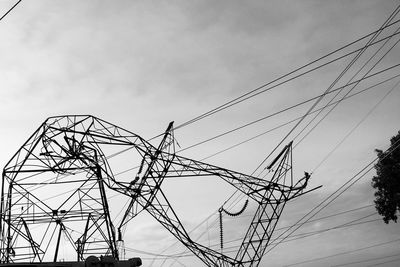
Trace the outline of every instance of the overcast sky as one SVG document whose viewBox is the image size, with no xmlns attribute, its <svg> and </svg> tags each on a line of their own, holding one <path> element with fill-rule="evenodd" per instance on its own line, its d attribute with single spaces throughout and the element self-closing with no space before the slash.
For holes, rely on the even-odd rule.
<svg viewBox="0 0 400 267">
<path fill-rule="evenodd" d="M 361 37 L 379 28 L 400 3 L 394 0 L 324 1 L 95 1 L 38 1 L 21 2 L 0 24 L 0 149 L 0 163 L 3 167 L 35 129 L 49 116 L 69 114 L 90 114 L 125 128 L 148 139 L 163 131 L 172 120 L 178 125 Z M 288 204 L 277 228 L 291 225 L 359 171 L 375 157 L 374 148 L 387 149 L 390 137 L 400 131 L 400 86 L 394 87 L 398 78 L 344 101 L 294 149 L 293 157 L 295 174 L 300 177 L 304 171 L 314 171 L 310 187 L 324 185 L 321 189 Z M 347 58 L 313 73 L 259 95 L 222 112 L 176 131 L 175 136 L 180 146 L 184 148 L 323 93 L 351 60 Z M 400 239 L 399 225 L 374 221 L 335 230 L 281 244 L 264 256 L 261 266 L 283 266 Z M 210 179 L 199 184 L 195 181 L 173 181 L 172 198 L 190 229 L 214 212 L 234 190 Z M 186 251 L 150 217 L 145 217 L 128 225 L 127 257 L 139 256 L 145 259 L 144 266 L 150 266 L 152 256 L 131 251 L 135 249 L 151 253 L 174 254 Z M 289 131 L 291 124 L 206 160 L 210 163 L 250 174 Z M 199 160 L 302 115 L 311 107 L 311 103 L 183 152 L 181 154 Z M 398 266 L 400 259 L 400 241 L 303 264 L 297 266 L 329 266 L 380 258 L 374 261 L 362 262 L 350 266 L 365 266 L 392 260 L 380 266 Z M 375 172 L 370 172 L 316 217 L 329 215 L 373 204 L 373 191 L 369 183 Z M 331 228 L 374 213 L 373 207 L 366 208 L 310 223 L 298 230 L 295 234 Z M 395 46 L 371 73 L 400 63 L 400 48 Z M 182 257 L 178 261 L 167 260 L 163 266 L 203 266 L 195 257 Z M 241 221 L 227 220 L 225 240 L 236 239 L 235 227 L 243 226 Z M 202 236 L 205 245 L 219 244 L 218 227 L 211 228 L 210 233 Z M 383 76 L 359 85 L 358 90 L 400 73 L 398 67 Z M 0 0 L 0 13 L 4 14 L 16 1 Z M 354 68 L 337 86 L 345 84 L 358 69 Z M 351 133 L 319 167 L 321 160 L 350 133 Z M 376 214 L 361 221 L 379 219 Z M 288 138 L 284 144 L 296 136 L 297 131 Z M 162 261 L 156 260 L 153 266 L 160 266 Z M 359 60 L 366 61 L 371 52 Z M 319 106 L 329 101 L 324 99 Z M 245 214 L 251 214 L 251 207 Z"/>
</svg>

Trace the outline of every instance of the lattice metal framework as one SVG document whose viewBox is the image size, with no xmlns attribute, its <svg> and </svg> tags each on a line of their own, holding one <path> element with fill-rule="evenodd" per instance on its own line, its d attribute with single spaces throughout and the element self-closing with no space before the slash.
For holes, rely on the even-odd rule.
<svg viewBox="0 0 400 267">
<path fill-rule="evenodd" d="M 292 169 L 291 144 L 286 146 L 272 164 L 275 171 L 273 177 L 269 181 L 180 156 L 175 154 L 172 122 L 168 127 L 159 145 L 154 146 L 138 135 L 96 117 L 79 115 L 51 117 L 40 126 L 11 159 L 3 170 L 1 201 L 0 234 L 0 263 L 21 262 L 43 262 L 50 258 L 54 261 L 59 261 L 60 238 L 67 240 L 78 261 L 83 260 L 90 255 L 109 255 L 119 259 L 117 241 L 122 239 L 121 229 L 144 209 L 148 212 L 191 251 L 208 266 L 258 266 L 277 222 L 287 201 L 302 194 L 310 177 L 307 175 L 294 184 Z M 178 177 L 198 177 L 211 175 L 221 178 L 256 202 L 258 206 L 251 223 L 236 256 L 231 257 L 193 241 L 162 190 L 162 184 L 165 178 Z M 140 164 L 137 174 L 133 179 L 116 179 L 109 160 L 116 153 L 111 153 L 113 147 L 136 151 Z M 116 231 L 110 215 L 108 189 L 130 198 L 130 203 Z M 69 194 L 56 197 L 60 190 Z"/>
</svg>

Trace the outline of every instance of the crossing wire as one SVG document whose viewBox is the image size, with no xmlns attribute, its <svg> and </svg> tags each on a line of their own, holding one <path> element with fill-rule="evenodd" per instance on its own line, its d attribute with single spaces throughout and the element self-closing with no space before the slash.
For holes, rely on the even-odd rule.
<svg viewBox="0 0 400 267">
<path fill-rule="evenodd" d="M 393 12 L 392 14 L 396 15 L 399 12 L 397 12 L 395 11 L 400 7 L 396 7 L 398 8 L 394 11 L 396 12 Z M 359 55 L 358 57 L 356 56 L 355 60 L 356 59 L 358 59 L 362 52 L 361 51 L 358 55 Z M 343 71 L 342 74 L 338 77 L 342 77 L 344 73 Z M 335 83 L 339 80 L 337 78 L 334 83 Z M 387 54 L 391 49 L 390 50 L 383 56 L 387 55 Z M 348 66 L 350 65 L 351 67 L 352 63 L 351 62 Z M 311 108 L 308 113 L 313 109 Z M 374 40 L 374 38 L 371 40 L 369 41 L 372 41 Z M 363 76 L 365 77 L 369 72 L 365 75 Z M 352 61 L 352 62 L 356 62 L 354 61 L 356 60 Z M 377 62 L 376 64 L 373 66 L 376 66 Z M 394 47 L 393 45 L 392 49 Z M 372 69 L 373 68 L 369 69 L 372 70 Z M 345 71 L 347 71 L 346 68 Z M 299 124 L 298 122 L 297 126 Z M 294 129 L 296 127 L 295 125 Z M 373 36 L 376 37 L 378 36 Z M 330 89 L 329 87 L 328 90 Z M 380 62 L 379 60 L 378 62 Z"/>
<path fill-rule="evenodd" d="M 31 188 L 30 191 L 31 192 L 40 187 L 46 186 L 44 184 L 40 186 L 35 188 Z M 387 69 L 373 74 L 369 76 L 369 77 L 377 75 L 379 73 L 386 71 Z M 121 153 L 118 152 L 111 155 L 108 157 L 106 158 L 110 158 L 115 156 Z M 360 92 L 362 91 L 358 92 L 348 96 L 345 97 L 348 98 L 357 94 L 362 93 Z M 382 82 L 378 83 L 379 84 L 380 84 L 388 80 L 390 80 L 393 78 L 390 78 Z M 115 177 L 122 173 L 118 173 L 114 175 Z M 114 194 L 114 195 L 109 198 L 112 198 L 114 197 L 118 194 Z M 74 190 L 69 190 L 71 191 L 65 192 L 65 194 L 66 194 Z M 50 197 L 45 200 L 47 200 L 52 198 L 54 197 Z M 315 97 L 311 99 L 315 99 L 317 97 Z M 340 89 L 339 87 L 338 89 L 334 89 L 336 90 Z M 312 111 L 314 112 L 318 111 L 317 109 L 316 111 Z M 375 86 L 377 85 L 374 85 L 371 87 Z M 366 90 L 365 88 L 363 91 Z M 292 121 L 289 122 L 293 122 L 293 119 Z M 368 89 L 372 87 L 367 88 Z M 125 172 L 124 170 L 123 174 Z M 306 100 L 309 101 L 311 100 Z M 330 103 L 333 104 L 335 103 Z M 58 196 L 53 196 L 56 197 Z M 399 76 L 400 74 L 399 75 L 396 76 Z M 355 82 L 357 82 L 356 80 Z M 343 100 L 342 98 L 341 100 Z M 297 119 L 299 119 L 298 117 Z M 63 178 L 65 178 L 64 176 Z M 61 179 L 60 177 L 59 179 Z"/>
<path fill-rule="evenodd" d="M 378 102 L 373 108 L 374 110 L 377 106 L 377 105 L 381 103 L 386 96 L 394 90 L 398 84 L 398 83 L 381 99 L 382 100 Z M 317 213 L 321 211 L 322 209 L 328 205 L 339 196 L 345 191 L 346 190 L 344 190 L 329 202 L 322 208 L 317 212 Z M 295 231 L 302 226 L 300 224 L 300 226 L 291 232 L 287 237 L 289 236 Z M 360 125 L 358 124 L 351 132 Z M 311 218 L 316 215 L 314 213 L 314 215 L 309 218 Z M 368 116 L 371 112 L 370 112 L 366 115 Z M 384 56 L 388 54 L 386 52 Z M 363 121 L 365 118 L 361 120 Z M 348 134 L 347 136 L 344 138 L 347 138 Z M 272 249 L 275 247 L 276 247 L 275 245 Z M 267 252 L 268 253 L 271 249 Z M 348 189 L 347 187 L 346 191 Z M 392 48 L 394 47 L 393 45 Z M 360 179 L 362 176 L 359 178 Z M 335 193 L 337 192 L 336 190 Z M 330 196 L 327 198 L 328 199 Z M 304 217 L 301 219 L 302 220 Z M 340 143 L 342 143 L 341 141 Z M 396 43 L 397 45 L 397 42 Z"/>
<path fill-rule="evenodd" d="M 330 151 L 328 153 L 317 165 L 313 170 L 312 172 L 314 173 L 331 155 L 335 152 L 354 131 L 367 119 L 378 106 L 382 103 L 384 99 L 398 87 L 400 83 L 400 79 L 372 108 L 351 130 L 351 131 L 347 133 L 337 145 Z"/>
<path fill-rule="evenodd" d="M 315 258 L 308 260 L 303 261 L 290 264 L 285 266 L 286 267 L 294 266 L 306 263 L 309 263 L 326 259 L 339 256 L 350 254 L 364 250 L 365 250 L 382 246 L 395 243 L 400 242 L 400 237 L 399 239 L 395 239 L 390 241 L 383 242 L 367 246 L 352 250 L 334 254 L 326 256 Z"/>
<path fill-rule="evenodd" d="M 268 91 L 276 87 L 308 73 L 318 69 L 321 67 L 334 62 L 337 60 L 341 59 L 359 51 L 357 50 L 333 60 L 307 71 L 286 80 L 276 85 L 270 86 L 276 82 L 288 77 L 293 74 L 308 67 L 341 51 L 385 29 L 394 25 L 400 21 L 398 20 L 391 23 L 386 24 L 382 28 L 372 32 L 329 53 L 306 64 L 293 70 L 288 73 L 281 76 L 250 91 L 211 110 L 204 113 L 192 119 L 185 122 L 174 128 L 174 129 L 178 129 L 198 121 L 214 114 L 232 106 L 240 103 L 251 98 Z M 368 45 L 369 46 L 377 43 L 373 43 Z"/>
<path fill-rule="evenodd" d="M 361 50 L 360 52 L 361 54 L 363 50 Z M 366 47 L 362 48 L 365 49 L 365 48 Z M 371 43 L 367 44 L 368 45 Z M 373 38 L 372 40 L 374 40 Z M 187 147 L 186 149 L 188 149 Z M 377 30 L 377 32 L 378 32 L 378 31 Z M 364 49 L 364 51 L 365 51 L 365 50 Z M 304 118 L 304 117 L 303 116 L 303 118 Z M 177 126 L 177 128 L 178 128 L 178 127 Z"/>
<path fill-rule="evenodd" d="M 392 37 L 400 34 L 399 32 L 397 32 L 371 43 L 367 44 L 363 47 L 352 51 L 344 55 L 338 57 L 322 64 L 309 70 L 308 70 L 288 79 L 281 82 L 277 84 L 272 85 L 264 90 L 256 94 L 251 96 L 252 97 L 254 97 L 262 93 L 277 87 L 307 74 L 340 60 L 352 55 L 366 48 L 371 47 L 384 41 Z M 175 131 L 191 124 L 192 123 L 184 123 L 180 125 L 173 128 L 174 132 Z M 151 141 L 163 135 L 165 133 L 161 133 L 157 135 L 147 140 L 147 141 Z M 385 30 L 388 27 L 392 26 L 400 22 L 400 19 L 384 27 Z M 376 31 L 372 32 L 364 37 L 368 37 L 374 33 L 378 32 Z M 289 75 L 290 74 L 285 74 L 280 78 L 276 79 L 278 80 Z M 246 97 L 243 101 L 248 99 L 250 97 Z M 272 83 L 276 80 L 273 81 L 268 83 L 267 85 Z M 216 111 L 211 114 L 213 114 L 219 111 Z M 229 107 L 233 105 L 235 104 L 231 104 Z M 299 70 L 303 68 L 302 66 Z M 321 58 L 325 58 L 325 55 L 324 57 Z M 241 100 L 239 103 L 242 102 Z"/>
<path fill-rule="evenodd" d="M 325 216 L 316 218 L 316 219 L 308 221 L 307 223 L 319 222 L 320 221 L 330 218 L 342 215 L 344 214 L 353 213 L 357 211 L 363 210 L 363 209 L 374 206 L 375 205 L 367 205 L 361 207 L 348 210 L 339 212 Z M 277 228 L 273 231 L 277 232 L 296 225 L 289 225 L 291 226 L 288 226 Z M 225 243 L 231 243 L 239 241 L 243 239 L 244 238 L 236 238 L 238 239 L 234 239 L 226 241 Z M 244 215 L 244 217 L 249 216 L 254 216 L 250 214 L 248 215 Z"/>
<path fill-rule="evenodd" d="M 372 219 L 372 220 L 357 222 L 349 224 L 343 225 L 342 225 L 335 227 L 329 228 L 322 232 L 326 232 L 330 231 L 335 230 L 352 227 L 354 226 L 358 226 L 362 224 L 373 223 L 373 222 L 382 221 L 381 219 Z M 283 240 L 282 243 L 286 243 L 296 241 L 302 239 L 307 238 L 311 236 L 318 235 L 322 233 L 321 231 L 316 231 L 309 234 L 310 235 L 300 236 L 290 239 Z M 227 250 L 227 252 L 234 252 L 240 247 L 238 246 L 227 247 L 227 249 L 231 249 L 232 250 Z M 275 245 L 275 243 L 271 243 L 270 245 Z M 213 245 L 216 246 L 218 245 Z"/>
<path fill-rule="evenodd" d="M 306 222 L 309 223 L 317 221 L 328 218 L 342 214 L 359 210 L 374 205 L 369 205 L 365 206 L 342 212 L 341 212 L 323 217 L 322 217 Z M 202 224 L 213 216 L 216 213 L 214 213 L 209 216 L 202 222 L 196 226 L 196 228 L 192 230 L 192 231 L 196 229 Z M 176 240 L 176 242 L 168 247 L 162 251 L 162 253 L 166 251 L 168 249 L 177 244 L 178 243 Z M 287 228 L 295 226 L 296 225 L 291 225 L 293 226 L 284 227 L 276 229 L 276 231 L 282 230 Z M 216 218 L 211 226 L 211 228 L 215 227 L 218 220 Z M 233 240 L 231 240 L 224 243 L 229 243 L 237 241 L 243 239 L 241 238 Z M 205 232 L 203 232 L 200 236 L 195 239 L 198 240 L 199 240 Z M 185 253 L 186 252 L 181 252 L 181 254 Z M 214 245 L 212 246 L 216 246 L 218 245 Z M 211 229 L 209 228 L 208 228 L 209 230 Z M 152 265 L 153 264 L 149 265 L 152 266 Z M 291 241 L 293 240 L 288 240 Z"/>
<path fill-rule="evenodd" d="M 199 142 L 191 145 L 185 148 L 178 150 L 177 153 L 179 153 L 206 143 L 215 140 L 224 136 L 245 128 L 262 121 L 278 115 L 308 103 L 335 92 L 339 91 L 348 86 L 358 83 L 363 80 L 369 79 L 385 72 L 396 68 L 400 66 L 400 63 L 399 63 L 365 77 L 343 86 L 331 90 L 330 92 L 324 93 L 301 102 L 288 107 L 250 122 L 237 127 L 214 136 Z M 399 76 L 400 75 L 396 75 L 384 81 L 384 82 L 389 81 Z M 327 107 L 332 106 L 329 104 L 322 108 L 318 109 L 318 111 L 324 110 Z M 306 117 L 315 112 L 313 111 L 305 115 Z M 304 115 L 294 120 L 296 121 L 301 119 Z M 376 84 L 380 86 L 383 82 Z M 341 101 L 337 101 L 333 103 L 336 104 Z M 342 100 L 346 99 L 345 96 Z M 373 86 L 374 88 L 376 85 Z M 371 88 L 373 87 L 368 87 Z"/>
<path fill-rule="evenodd" d="M 131 149 L 129 148 L 127 149 L 126 149 L 120 152 L 114 153 L 116 154 L 111 156 L 114 156 L 123 152 L 126 152 L 124 151 Z M 185 150 L 188 149 L 187 147 Z M 190 148 L 193 146 L 189 147 Z M 225 134 L 226 134 L 226 133 L 225 132 Z M 197 143 L 197 145 L 198 145 L 198 144 Z"/>
<path fill-rule="evenodd" d="M 283 241 L 284 243 L 293 241 L 309 237 L 326 232 L 339 229 L 358 225 L 363 224 L 379 221 L 381 221 L 381 219 L 374 219 L 366 221 L 361 221 L 364 219 L 373 216 L 377 214 L 375 211 L 373 214 L 368 214 L 368 215 L 342 224 L 330 227 L 331 228 L 322 229 L 310 232 L 302 233 L 296 235 L 292 235 L 292 238 Z M 230 240 L 226 242 L 224 243 L 233 243 L 242 240 L 242 238 L 237 239 Z M 233 246 L 229 247 L 226 247 L 231 249 L 234 248 L 239 248 L 239 246 Z M 282 228 L 276 229 L 276 231 L 282 230 L 289 227 L 284 227 Z M 209 247 L 215 247 L 219 246 L 219 244 L 214 244 Z M 325 218 L 314 219 L 313 221 L 319 221 Z M 341 213 L 339 213 L 338 214 L 334 214 L 328 217 L 338 216 L 337 215 Z M 274 243 L 270 244 L 274 246 Z M 274 241 L 275 242 L 278 240 Z M 181 252 L 184 253 L 186 252 Z"/>
<path fill-rule="evenodd" d="M 292 123 L 300 119 L 302 117 L 298 117 L 296 118 L 281 124 L 273 128 L 258 134 L 252 137 L 240 142 L 234 144 L 222 150 L 220 150 L 206 157 L 201 159 L 201 160 L 205 160 L 232 149 L 246 143 L 264 135 Z M 311 112 L 309 115 L 313 114 L 328 107 L 337 103 L 340 101 L 342 101 L 357 95 L 373 88 L 375 88 L 379 85 L 381 85 L 396 78 L 400 76 L 400 74 L 396 75 L 376 84 L 373 85 L 359 91 L 355 93 L 351 94 L 340 100 L 338 100 L 328 105 L 317 109 Z M 310 99 L 306 101 L 311 101 L 311 99 Z"/>
<path fill-rule="evenodd" d="M 356 226 L 363 224 L 370 223 L 378 221 L 381 221 L 381 219 L 375 219 L 366 221 L 362 221 L 362 219 L 366 218 L 371 216 L 371 214 L 370 214 L 343 224 L 338 225 L 330 228 L 319 230 L 312 232 L 308 233 L 308 235 L 304 236 L 299 235 L 297 238 L 295 238 L 288 240 L 283 241 L 286 242 L 291 242 L 297 240 L 306 238 L 312 235 L 320 234 L 320 233 L 334 230 L 346 228 Z M 185 252 L 170 254 L 157 254 L 155 258 L 151 258 L 154 260 L 158 259 L 158 260 L 162 259 L 166 260 L 185 257 L 195 257 L 192 252 L 183 251 Z M 238 244 L 233 246 L 228 247 L 227 246 L 225 252 L 227 253 L 234 252 L 239 248 Z M 217 247 L 220 245 L 218 244 L 214 244 L 209 247 Z M 372 215 L 376 215 L 376 213 L 372 214 Z M 276 243 L 272 243 L 273 246 Z M 388 243 L 393 243 L 391 242 L 385 242 Z M 149 253 L 143 253 L 146 254 L 151 254 Z M 400 241 L 400 239 L 397 240 Z M 157 256 L 162 256 L 160 257 Z"/>
<path fill-rule="evenodd" d="M 384 261 L 384 262 L 377 263 L 370 265 L 364 266 L 367 267 L 378 266 L 383 264 L 395 262 L 400 261 L 400 258 L 399 258 L 392 260 L 388 261 Z"/>
<path fill-rule="evenodd" d="M 17 5 L 20 1 L 21 1 L 22 0 L 18 1 Z M 15 4 L 14 8 L 16 6 Z"/>
<path fill-rule="evenodd" d="M 367 43 L 357 54 L 339 75 L 330 86 L 326 89 L 324 93 L 327 93 L 333 89 L 333 88 L 339 81 L 355 63 L 367 49 L 369 44 L 375 41 L 375 40 L 383 30 L 385 26 L 389 24 L 392 19 L 399 13 L 400 9 L 400 4 L 397 7 L 376 33 L 369 39 Z M 281 145 L 294 131 L 301 123 L 305 118 L 318 104 L 325 96 L 322 96 L 316 100 L 314 104 L 310 107 L 304 115 L 289 131 L 281 140 L 275 147 L 261 162 L 251 174 L 252 176 L 258 170 Z M 259 177 L 261 173 L 257 176 Z"/>
<path fill-rule="evenodd" d="M 343 143 L 343 142 L 360 124 L 374 111 L 378 105 L 382 103 L 382 102 L 396 87 L 399 83 L 399 82 L 394 86 L 385 94 L 382 99 L 375 104 L 375 105 L 362 119 L 345 137 L 334 149 L 334 150 L 329 153 L 323 160 L 324 161 L 326 160 L 329 155 L 333 153 L 333 152 L 339 145 Z M 346 97 L 339 100 L 333 103 L 328 104 L 330 105 L 334 105 L 337 102 L 342 101 L 348 97 L 352 96 L 356 94 L 358 94 L 362 91 L 349 95 L 346 96 Z M 234 200 L 238 202 L 245 197 L 243 196 L 240 198 L 236 198 L 236 200 Z M 318 111 L 318 109 L 316 110 L 314 110 L 310 115 L 313 113 Z M 369 89 L 371 87 L 364 89 L 363 90 Z M 322 107 L 321 109 L 324 108 L 326 107 Z M 315 172 L 315 169 L 312 171 Z M 320 166 L 322 163 L 319 164 L 319 165 Z M 395 76 L 398 77 L 398 75 Z M 205 221 L 201 222 L 204 223 L 204 222 Z M 372 85 L 375 86 L 377 85 Z M 290 121 L 291 122 L 294 120 Z"/>
<path fill-rule="evenodd" d="M 310 130 L 297 142 L 296 146 L 300 144 L 325 118 L 337 107 L 340 102 L 339 102 L 331 108 Z M 388 54 L 391 50 L 392 51 L 395 46 L 399 43 L 400 39 L 399 38 L 392 46 L 364 75 L 363 78 L 367 76 Z M 377 51 L 370 58 L 350 80 L 349 82 L 354 79 L 357 74 L 368 64 L 377 53 L 381 51 L 386 44 L 391 40 L 387 39 Z M 321 113 L 322 111 L 317 114 L 314 117 L 295 137 L 294 139 L 296 139 Z M 346 97 L 362 80 L 361 78 L 357 83 L 354 84 L 354 85 L 342 98 Z M 340 92 L 340 90 L 331 100 L 328 104 L 336 98 Z M 400 29 L 400 28 L 396 29 L 396 34 Z"/>
<path fill-rule="evenodd" d="M 118 152 L 118 154 L 119 154 L 119 153 Z M 113 156 L 114 156 L 114 155 L 113 154 Z"/>
<path fill-rule="evenodd" d="M 393 87 L 389 92 L 385 94 L 385 95 L 373 108 L 373 109 L 369 111 L 368 114 L 368 115 L 372 113 L 372 110 L 374 110 L 377 106 L 379 104 L 383 101 L 384 98 L 388 96 L 390 92 L 392 92 L 395 87 Z M 210 218 L 211 218 L 213 214 L 212 214 L 208 217 L 201 223 L 194 229 L 196 229 L 202 224 Z M 304 224 L 298 223 L 286 228 L 291 228 L 297 225 L 301 225 L 302 226 Z M 305 223 L 317 221 L 319 219 L 314 219 L 316 220 L 310 220 Z M 274 245 L 274 241 L 276 241 L 279 239 L 275 239 L 271 245 Z M 314 234 L 320 233 L 320 231 L 319 230 L 318 232 L 312 234 Z M 361 93 L 359 92 L 355 93 L 353 95 L 356 94 Z M 353 96 L 351 95 L 345 96 L 348 97 Z M 362 121 L 365 120 L 366 117 L 364 117 Z M 241 200 L 242 198 L 237 199 L 235 200 Z M 337 101 L 343 101 L 343 99 L 339 100 Z M 331 103 L 331 105 L 335 104 L 336 103 Z M 213 223 L 212 226 L 217 224 Z M 315 112 L 319 111 L 317 110 L 313 111 Z M 299 239 L 300 238 L 296 238 L 295 240 Z M 287 240 L 290 241 L 295 241 L 293 240 Z M 360 125 L 360 124 L 361 123 L 357 124 Z M 217 221 L 217 220 L 218 219 L 214 220 Z M 229 242 L 230 241 L 226 242 L 229 243 Z M 165 248 L 164 252 L 166 250 Z M 372 220 L 375 221 L 377 220 Z M 281 229 L 276 229 L 279 230 Z M 203 234 L 205 233 L 204 231 Z M 198 237 L 199 238 L 202 236 Z M 364 90 L 366 90 L 365 88 Z M 209 228 L 208 230 L 210 230 Z"/>
<path fill-rule="evenodd" d="M 176 129 L 179 128 L 178 126 Z M 184 127 L 182 126 L 181 126 L 179 127 Z"/>
<path fill-rule="evenodd" d="M 356 261 L 344 263 L 343 264 L 333 265 L 330 267 L 335 267 L 346 266 L 356 264 L 363 263 L 367 263 L 372 261 L 376 261 L 377 260 L 390 258 L 400 256 L 400 253 L 395 253 L 397 254 L 393 254 L 382 256 L 376 257 L 363 260 Z M 400 260 L 400 259 L 396 259 L 399 260 Z"/>
<path fill-rule="evenodd" d="M 360 170 L 360 171 L 355 174 L 336 190 L 327 197 L 296 222 L 297 227 L 288 234 L 268 250 L 266 253 L 268 253 L 277 246 L 281 243 L 301 227 L 308 221 L 314 217 L 339 197 L 352 186 L 361 179 L 373 169 L 373 164 L 380 158 L 377 156 Z M 385 152 L 386 153 L 384 157 L 386 157 L 400 147 L 400 140 L 399 140 L 388 148 Z M 273 242 L 284 235 L 294 227 L 290 227 L 289 229 L 281 234 L 275 239 L 271 242 Z M 305 219 L 304 223 L 302 221 Z"/>
</svg>

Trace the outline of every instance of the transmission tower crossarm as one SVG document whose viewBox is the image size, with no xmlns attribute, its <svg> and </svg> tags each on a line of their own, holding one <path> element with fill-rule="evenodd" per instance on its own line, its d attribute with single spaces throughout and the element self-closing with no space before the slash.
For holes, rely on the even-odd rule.
<svg viewBox="0 0 400 267">
<path fill-rule="evenodd" d="M 289 186 L 271 181 L 269 181 L 252 176 L 213 165 L 176 155 L 166 176 L 167 178 L 175 177 L 175 178 L 191 176 L 215 176 L 219 177 L 230 184 L 243 193 L 259 203 L 263 201 L 265 192 L 270 190 L 282 192 L 293 189 Z"/>
</svg>

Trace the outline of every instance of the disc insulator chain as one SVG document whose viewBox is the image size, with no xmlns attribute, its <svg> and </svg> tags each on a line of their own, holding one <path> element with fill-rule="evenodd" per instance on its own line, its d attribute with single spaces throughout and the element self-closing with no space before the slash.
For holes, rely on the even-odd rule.
<svg viewBox="0 0 400 267">
<path fill-rule="evenodd" d="M 220 207 L 218 211 L 219 213 L 220 234 L 220 246 L 222 252 L 223 250 L 223 229 L 222 212 L 223 212 L 230 216 L 235 217 L 240 215 L 244 212 L 247 207 L 249 201 L 247 198 L 243 206 L 238 212 L 234 213 L 232 213 L 226 210 L 222 207 Z"/>
<path fill-rule="evenodd" d="M 219 214 L 219 218 L 220 232 L 220 243 L 221 253 L 223 250 L 223 229 L 222 214 L 223 209 L 222 207 L 218 210 Z"/>
<path fill-rule="evenodd" d="M 248 200 L 247 198 L 243 206 L 238 212 L 234 213 L 230 212 L 226 210 L 222 207 L 220 209 L 225 213 L 230 216 L 235 217 L 240 215 L 244 212 L 247 207 L 249 201 Z"/>
</svg>

